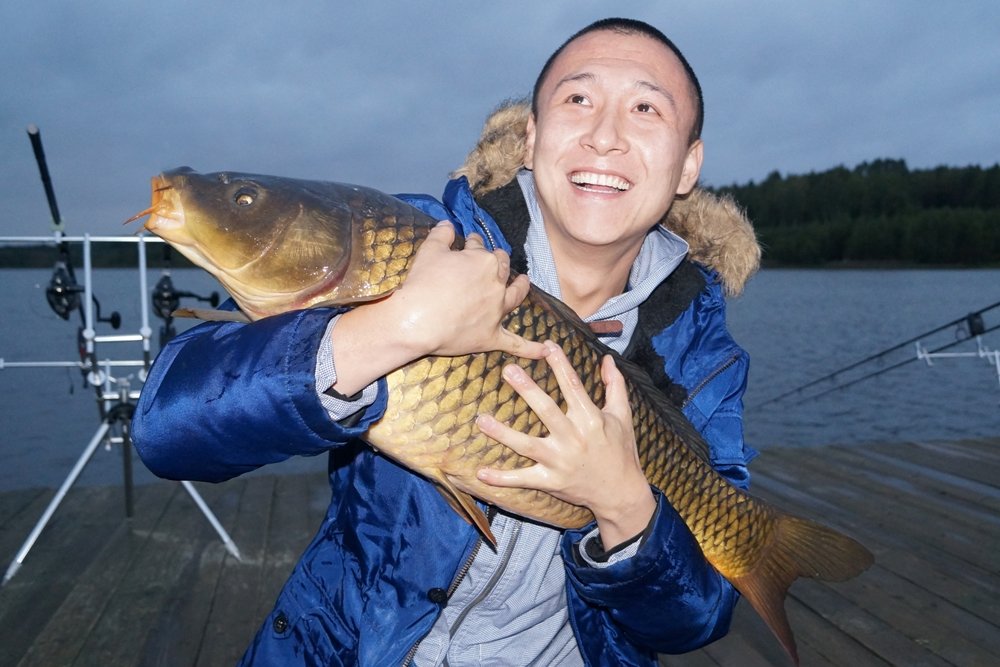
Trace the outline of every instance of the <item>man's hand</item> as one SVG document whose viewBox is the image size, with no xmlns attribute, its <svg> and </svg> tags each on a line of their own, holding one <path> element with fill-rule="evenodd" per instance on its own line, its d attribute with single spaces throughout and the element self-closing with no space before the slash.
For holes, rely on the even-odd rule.
<svg viewBox="0 0 1000 667">
<path fill-rule="evenodd" d="M 530 288 L 528 277 L 520 274 L 509 286 L 510 258 L 503 250 L 487 251 L 480 236 L 471 233 L 466 239 L 464 250 L 456 251 L 449 249 L 455 238 L 454 226 L 445 220 L 435 227 L 419 249 L 404 284 L 386 301 L 397 309 L 400 324 L 415 351 L 441 356 L 450 356 L 498 350 L 517 356 L 538 359 L 545 355 L 544 344 L 527 340 L 502 327 L 500 323 L 526 296 Z"/>
<path fill-rule="evenodd" d="M 656 508 L 656 502 L 639 461 L 624 378 L 609 355 L 602 360 L 601 372 L 606 388 L 605 407 L 599 409 L 591 399 L 563 351 L 551 341 L 547 341 L 547 362 L 555 374 L 568 406 L 566 414 L 519 366 L 505 366 L 503 376 L 545 424 L 549 432 L 547 437 L 532 437 L 514 430 L 488 415 L 480 415 L 476 422 L 483 433 L 536 462 L 533 466 L 508 471 L 485 468 L 477 473 L 480 480 L 493 486 L 538 489 L 570 503 L 586 507 L 595 515 L 605 549 L 610 549 L 642 532 L 648 524 Z"/>
<path fill-rule="evenodd" d="M 455 236 L 454 226 L 446 220 L 435 226 L 419 248 L 404 283 L 387 298 L 357 307 L 342 315 L 333 330 L 334 361 L 337 372 L 336 391 L 349 396 L 377 379 L 425 355 L 452 356 L 496 350 L 527 358 L 540 359 L 547 353 L 542 343 L 527 340 L 501 326 L 502 319 L 526 297 L 530 285 L 527 276 L 521 275 L 509 285 L 510 263 L 508 254 L 500 250 L 492 252 L 486 250 L 480 237 L 471 234 L 466 240 L 464 249 L 455 251 L 450 248 Z"/>
</svg>

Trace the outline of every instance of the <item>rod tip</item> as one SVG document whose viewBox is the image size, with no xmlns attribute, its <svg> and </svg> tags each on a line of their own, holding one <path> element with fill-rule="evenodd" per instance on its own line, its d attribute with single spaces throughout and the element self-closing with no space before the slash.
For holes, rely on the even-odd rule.
<svg viewBox="0 0 1000 667">
<path fill-rule="evenodd" d="M 39 134 L 39 130 L 37 126 L 36 125 L 32 123 L 27 126 L 27 131 L 29 135 L 35 135 Z"/>
</svg>

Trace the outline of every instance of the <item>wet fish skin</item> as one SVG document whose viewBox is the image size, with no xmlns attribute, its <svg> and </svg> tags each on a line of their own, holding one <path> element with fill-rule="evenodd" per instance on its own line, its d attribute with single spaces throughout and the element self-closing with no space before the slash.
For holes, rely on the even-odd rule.
<svg viewBox="0 0 1000 667">
<path fill-rule="evenodd" d="M 360 303 L 387 295 L 401 283 L 420 244 L 436 221 L 391 196 L 357 186 L 231 173 L 201 175 L 183 168 L 153 178 L 153 201 L 146 226 L 219 278 L 251 320 L 303 307 Z M 694 535 L 708 561 L 748 599 L 797 662 L 794 640 L 782 604 L 789 585 L 800 576 L 838 581 L 854 577 L 873 563 L 872 554 L 856 541 L 822 525 L 784 513 L 731 484 L 710 466 L 707 444 L 675 405 L 655 388 L 644 371 L 608 349 L 567 306 L 534 287 L 505 321 L 505 327 L 531 340 L 551 339 L 562 347 L 596 405 L 604 404 L 604 387 L 599 370 L 601 356 L 611 353 L 626 379 L 639 455 L 649 482 L 660 489 Z M 383 453 L 436 482 L 453 507 L 492 539 L 489 527 L 473 496 L 521 515 L 563 528 L 579 527 L 592 520 L 592 513 L 540 491 L 492 487 L 479 482 L 475 472 L 485 466 L 509 470 L 534 463 L 477 431 L 475 415 L 486 412 L 522 432 L 544 436 L 546 427 L 501 377 L 504 365 L 517 362 L 565 410 L 556 379 L 544 361 L 516 358 L 497 351 L 458 357 L 423 357 L 388 375 L 389 398 L 385 415 L 367 431 L 366 439 Z"/>
</svg>

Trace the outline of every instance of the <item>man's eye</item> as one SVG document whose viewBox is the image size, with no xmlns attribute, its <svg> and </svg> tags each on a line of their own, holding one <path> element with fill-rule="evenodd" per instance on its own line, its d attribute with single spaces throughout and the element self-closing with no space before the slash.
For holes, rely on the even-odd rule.
<svg viewBox="0 0 1000 667">
<path fill-rule="evenodd" d="M 577 94 L 574 94 L 569 97 L 568 101 L 572 104 L 586 104 L 589 102 L 585 96 Z"/>
<path fill-rule="evenodd" d="M 636 110 L 641 113 L 656 113 L 656 109 L 650 104 L 646 103 L 641 103 L 636 106 Z"/>
</svg>

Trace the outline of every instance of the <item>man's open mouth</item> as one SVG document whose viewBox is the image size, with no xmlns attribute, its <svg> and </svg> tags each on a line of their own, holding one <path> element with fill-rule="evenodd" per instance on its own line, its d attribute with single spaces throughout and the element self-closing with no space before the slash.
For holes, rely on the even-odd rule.
<svg viewBox="0 0 1000 667">
<path fill-rule="evenodd" d="M 576 172 L 571 175 L 570 180 L 579 187 L 585 190 L 593 192 L 623 192 L 631 189 L 631 183 L 619 176 L 589 172 Z"/>
</svg>

